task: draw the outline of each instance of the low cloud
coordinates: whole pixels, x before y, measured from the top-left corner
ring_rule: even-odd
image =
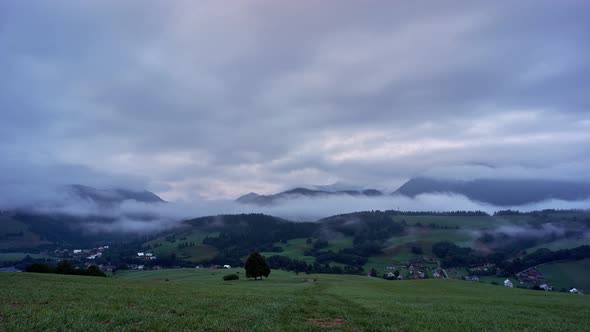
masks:
[[[371,210],[433,211],[483,211],[491,214],[496,211],[508,209],[505,207],[499,207],[470,200],[464,196],[451,194],[424,194],[411,198],[404,196],[362,197],[342,196],[331,196],[310,198],[304,197],[281,200],[271,206],[248,205],[226,200],[209,201],[203,200],[189,202],[165,203],[145,203],[128,200],[122,203],[106,207],[92,201],[72,198],[58,202],[36,206],[34,210],[39,213],[64,214],[79,217],[83,220],[85,229],[96,232],[147,233],[171,229],[181,226],[183,220],[212,215],[249,213],[262,213],[284,218],[293,221],[315,221],[332,215]],[[590,200],[568,201],[552,200],[508,208],[525,212],[549,208],[554,209],[589,209]],[[518,229],[506,229],[507,232],[526,231]]]

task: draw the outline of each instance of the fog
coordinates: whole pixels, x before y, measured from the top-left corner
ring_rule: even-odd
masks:
[[[181,226],[183,220],[212,215],[249,213],[261,213],[284,218],[295,222],[308,221],[315,221],[332,215],[371,210],[434,211],[483,211],[491,214],[495,211],[509,209],[527,211],[546,209],[589,209],[590,200],[574,201],[551,200],[519,206],[499,207],[470,200],[464,196],[451,194],[424,194],[411,198],[403,196],[359,197],[348,196],[302,197],[281,200],[270,206],[248,205],[229,200],[202,200],[162,203],[145,203],[129,200],[107,206],[61,193],[50,200],[26,208],[39,213],[62,214],[84,218],[84,226],[88,231],[99,232],[147,233],[170,229]],[[505,232],[518,232],[518,229],[506,229]],[[113,220],[105,224],[104,218]]]

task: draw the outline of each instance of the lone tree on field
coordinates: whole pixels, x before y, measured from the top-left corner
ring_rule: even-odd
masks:
[[[261,280],[264,275],[267,279],[271,272],[270,269],[263,256],[262,256],[257,252],[252,252],[246,261],[245,265],[246,275],[247,279],[252,277],[256,280]]]

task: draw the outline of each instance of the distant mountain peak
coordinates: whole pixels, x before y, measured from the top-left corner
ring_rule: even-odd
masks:
[[[94,201],[95,203],[102,204],[115,204],[130,200],[146,203],[161,203],[166,202],[161,198],[152,192],[146,190],[140,191],[119,188],[105,189],[98,189],[93,187],[76,184],[67,186],[66,189],[69,193],[81,199]]]

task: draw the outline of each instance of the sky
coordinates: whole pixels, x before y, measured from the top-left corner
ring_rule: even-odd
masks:
[[[423,175],[458,178],[544,178],[589,181],[590,145],[590,3],[586,1],[320,1],[162,1],[140,0],[118,1],[33,1],[3,0],[0,9],[0,199],[11,202],[44,192],[44,188],[76,183],[105,187],[146,188],[171,201],[232,199],[249,192],[268,194],[301,185],[327,185],[337,182],[394,190],[411,177]]]

